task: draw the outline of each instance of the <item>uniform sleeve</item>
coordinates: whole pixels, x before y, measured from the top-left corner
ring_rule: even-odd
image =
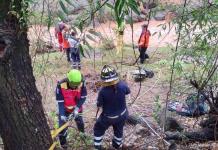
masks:
[[[56,88],[56,100],[58,104],[59,115],[62,116],[66,115],[65,114],[64,105],[64,98],[62,94],[60,84],[58,84]]]
[[[97,102],[97,107],[102,107],[103,105],[103,97],[102,90],[101,90],[98,95]]]
[[[81,91],[81,95],[80,99],[77,104],[78,109],[79,108],[83,105],[86,100],[87,94],[87,90],[85,80],[84,80],[82,84]]]

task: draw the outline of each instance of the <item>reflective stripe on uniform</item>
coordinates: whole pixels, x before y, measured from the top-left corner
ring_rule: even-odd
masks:
[[[66,136],[67,132],[67,131],[67,130],[63,132],[65,133],[61,133],[58,135],[62,136]]]
[[[102,140],[103,136],[99,137],[94,136],[96,137],[93,138],[96,140]]]
[[[122,143],[122,141],[120,142],[115,141],[115,142],[117,145],[121,145]]]
[[[96,146],[100,146],[103,138],[103,136],[97,137],[98,136],[94,136],[94,145]]]
[[[101,144],[101,142],[94,142],[95,147],[96,146],[100,146]]]
[[[88,96],[81,96],[81,98],[86,98]]]
[[[124,138],[119,138],[115,136],[114,136],[113,140],[117,145],[121,145],[122,143],[122,139]]]
[[[122,141],[122,138],[117,138],[119,137],[114,136],[114,140],[115,139],[119,141]]]
[[[105,116],[111,119],[115,119],[119,117],[120,116],[124,115],[127,110],[125,108],[124,110],[120,115],[112,116]]]
[[[60,103],[64,102],[64,100],[57,100],[58,103]]]

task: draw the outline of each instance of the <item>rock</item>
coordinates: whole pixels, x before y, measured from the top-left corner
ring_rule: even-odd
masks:
[[[170,140],[172,141],[168,141],[170,142],[170,147],[169,145],[168,150],[177,150],[177,146],[175,142],[176,141]]]
[[[167,13],[164,11],[159,11],[159,13],[158,11],[154,17],[155,20],[160,21],[165,20],[165,17]]]
[[[157,7],[157,3],[151,2],[153,3],[144,3],[143,6],[144,9],[151,9]]]
[[[168,131],[166,132],[165,133],[166,137],[164,138],[167,140],[182,140],[182,134],[178,132],[172,132]]]
[[[160,126],[163,127],[164,123],[165,123],[165,131],[182,131],[183,129],[182,125],[175,119],[173,119],[177,117],[175,116],[177,116],[175,112],[172,112],[167,110],[166,113],[166,124],[165,121],[164,119],[165,119],[164,113],[165,115],[164,111],[165,113],[165,108],[164,108],[159,112],[158,117],[158,121],[157,121]]]
[[[149,136],[150,134],[149,130],[148,129],[144,127],[139,124],[135,126],[136,130],[136,134],[142,136]]]
[[[170,117],[167,117],[166,120],[165,127],[165,131],[182,131],[183,129],[182,125],[174,118]]]

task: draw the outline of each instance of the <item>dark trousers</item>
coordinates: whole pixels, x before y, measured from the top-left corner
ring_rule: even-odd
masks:
[[[82,116],[77,116],[79,117],[75,118],[75,120],[77,127],[79,131],[84,133],[84,124]],[[61,145],[65,145],[66,144],[67,130],[69,128],[65,128],[61,133],[60,131],[59,137],[60,143]],[[66,123],[67,122],[65,122],[60,119],[60,115],[59,117],[59,127],[60,127]],[[64,114],[68,117],[70,114],[68,113]]]
[[[113,127],[114,133],[114,137],[112,141],[112,146],[117,149],[118,148],[122,145],[123,138],[122,140],[123,134],[123,127],[124,127],[127,116],[127,111],[124,115],[117,118],[113,119],[107,117],[103,114],[101,114],[99,118],[97,120],[94,126],[94,145],[96,149],[101,149],[101,144],[103,137],[104,134],[107,129],[111,126]]]
[[[66,51],[67,61],[70,62],[70,48],[65,48],[64,50]]]
[[[81,69],[81,66],[80,61],[81,63],[80,57],[80,53],[78,48],[71,48],[70,51],[71,59],[72,63],[72,67],[75,69]]]
[[[139,47],[140,57],[139,55],[140,59],[140,63],[143,64],[145,59],[149,58],[148,54],[146,53],[147,47]]]

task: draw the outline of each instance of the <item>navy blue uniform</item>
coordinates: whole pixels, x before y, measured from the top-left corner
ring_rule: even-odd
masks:
[[[70,88],[67,82],[67,79],[62,79],[64,80],[59,81],[56,88],[56,99],[58,104],[59,116],[59,127],[60,127],[65,123],[61,118],[61,116],[66,116],[67,118],[70,114],[66,109],[64,105],[64,96],[62,92],[63,88],[67,90],[67,89],[71,89]],[[83,80],[82,83],[82,85],[80,89],[80,97],[76,102],[76,107],[81,108],[86,99],[87,95],[87,90],[85,84],[85,80]],[[75,120],[77,127],[80,132],[84,132],[84,124],[82,116],[78,116]],[[59,137],[61,145],[64,145],[66,143],[67,129],[66,127],[66,129],[62,131],[59,135]],[[82,112],[80,108],[79,114],[80,113]]]
[[[103,136],[106,130],[111,126],[113,126],[114,133],[114,137],[112,141],[113,147],[118,148],[122,144],[123,130],[123,126],[124,128],[125,121],[128,115],[128,111],[127,111],[125,95],[129,94],[130,90],[128,86],[123,81],[119,81],[116,85],[104,87],[100,90],[97,101],[97,105],[98,107],[102,107],[102,111],[103,110],[94,127],[94,144],[97,149],[101,147],[101,142],[103,138]]]

